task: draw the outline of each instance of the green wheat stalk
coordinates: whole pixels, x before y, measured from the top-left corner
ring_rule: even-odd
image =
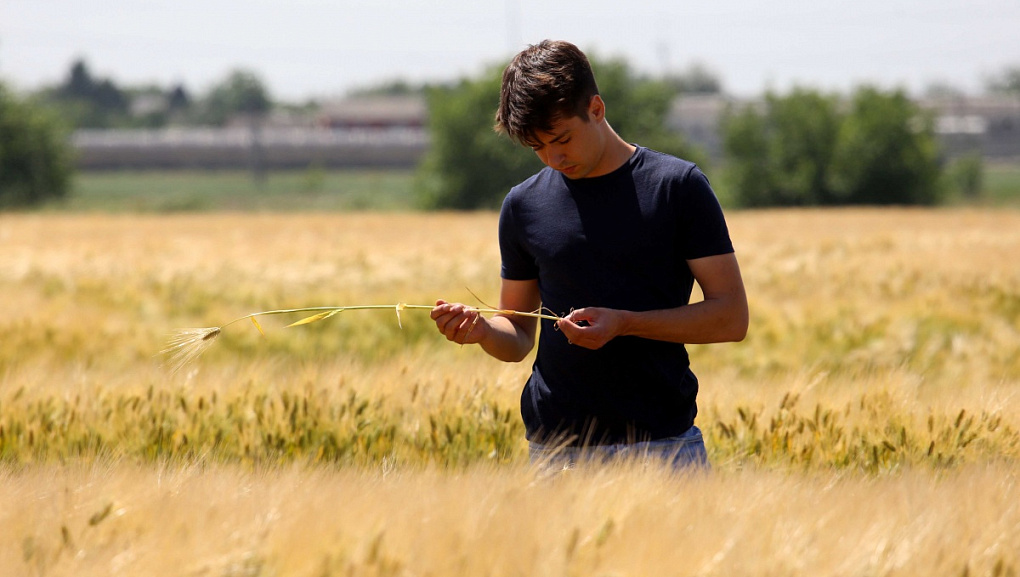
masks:
[[[288,328],[312,323],[327,319],[344,311],[390,309],[395,311],[399,325],[402,329],[401,312],[410,309],[424,309],[431,310],[435,306],[400,303],[392,305],[323,306],[273,310],[256,312],[237,318],[219,326],[199,328],[187,328],[174,331],[169,338],[167,345],[159,354],[167,356],[165,364],[173,374],[191,363],[209,348],[226,327],[249,318],[261,335],[265,334],[257,318],[263,316],[313,312],[314,314],[287,325]],[[562,318],[543,308],[529,312],[506,309],[470,307],[468,310],[483,314],[500,314],[508,316],[521,316],[541,319],[558,320]]]

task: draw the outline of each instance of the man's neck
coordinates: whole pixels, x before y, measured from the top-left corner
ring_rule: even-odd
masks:
[[[601,169],[595,174],[591,174],[592,177],[605,175],[615,171],[625,164],[629,160],[636,150],[636,147],[627,142],[618,135],[607,122],[603,125],[606,132],[606,145],[600,165]]]

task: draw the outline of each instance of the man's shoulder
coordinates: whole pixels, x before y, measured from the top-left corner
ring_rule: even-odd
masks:
[[[546,186],[551,183],[560,181],[559,173],[550,167],[543,167],[543,168],[518,184],[515,188],[522,189],[530,189],[539,186]]]
[[[667,153],[640,146],[635,154],[635,169],[656,173],[664,177],[685,180],[692,175],[701,172],[696,163]]]
[[[527,198],[536,194],[547,194],[551,187],[562,186],[562,178],[558,178],[559,173],[550,168],[546,167],[510,189],[507,199],[518,200]]]

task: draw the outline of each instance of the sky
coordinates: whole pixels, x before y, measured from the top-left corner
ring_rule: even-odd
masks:
[[[442,82],[475,75],[492,66],[503,66],[514,53],[545,38],[569,40],[597,57],[621,57],[642,73],[681,72],[696,63],[718,75],[727,94],[750,97],[769,89],[782,92],[796,86],[843,92],[863,84],[906,89],[917,95],[932,83],[945,83],[979,94],[988,78],[1020,63],[1020,0],[713,0],[694,3],[683,0],[555,0],[449,0],[443,1],[343,0],[0,0],[0,80],[22,91],[62,82],[74,60],[83,58],[94,76],[110,78],[120,86],[183,84],[191,93],[201,93],[238,68],[248,69],[260,75],[274,99],[296,102],[339,97],[348,91],[399,79],[415,82]]]

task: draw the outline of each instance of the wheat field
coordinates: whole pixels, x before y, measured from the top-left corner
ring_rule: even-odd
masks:
[[[679,478],[639,464],[550,475],[529,466],[517,405],[531,363],[501,364],[475,348],[452,345],[434,331],[424,311],[403,311],[400,327],[392,310],[348,311],[313,325],[284,328],[299,317],[262,319],[263,336],[250,323],[231,324],[203,356],[172,374],[159,355],[171,330],[216,325],[256,311],[300,307],[434,302],[438,298],[496,303],[499,283],[494,214],[0,215],[0,575],[1017,575],[1020,570],[1020,212],[966,209],[736,211],[728,216],[752,307],[749,337],[742,343],[690,347],[701,385],[699,418],[713,467],[711,473]]]

